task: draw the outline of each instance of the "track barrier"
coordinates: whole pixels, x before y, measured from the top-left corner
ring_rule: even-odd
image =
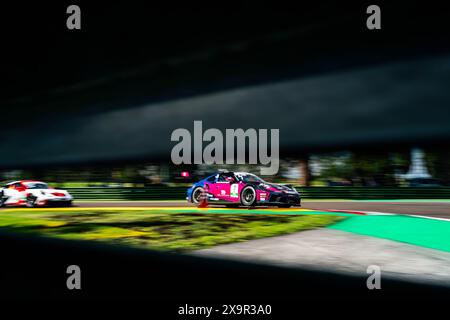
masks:
[[[299,191],[303,199],[402,199],[450,199],[450,187],[427,188],[411,187],[295,187]],[[78,200],[139,200],[143,201],[148,200],[184,200],[186,196],[187,187],[151,186],[142,188],[132,187],[102,187],[70,188],[66,189]]]

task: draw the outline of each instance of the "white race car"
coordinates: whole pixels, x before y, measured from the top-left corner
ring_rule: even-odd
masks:
[[[30,180],[24,180],[20,181],[15,181],[7,184],[0,188],[0,207],[5,206],[25,206],[29,207],[57,205],[62,206],[71,206],[73,198],[66,190],[53,189],[43,182]]]

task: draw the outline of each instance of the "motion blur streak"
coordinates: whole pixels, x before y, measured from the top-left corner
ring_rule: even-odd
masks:
[[[57,119],[44,130],[38,130],[45,120],[37,118],[35,123],[0,142],[0,149],[10,151],[2,156],[0,163],[2,167],[19,167],[24,164],[28,165],[94,161],[110,158],[121,160],[147,156],[168,159],[170,155],[170,134],[175,128],[189,127],[195,119],[202,119],[205,125],[223,130],[232,122],[236,127],[261,127],[261,123],[270,123],[271,127],[280,128],[280,157],[295,146],[295,150],[304,150],[311,147],[324,148],[336,145],[404,142],[408,143],[432,139],[446,139],[450,137],[449,115],[447,108],[450,103],[450,97],[447,93],[447,85],[450,81],[450,55],[432,58],[414,60],[343,72],[241,88],[223,92],[147,105],[134,108],[92,115],[88,114],[78,117]],[[32,130],[40,132],[40,142],[23,148],[21,144]],[[299,134],[299,121],[301,121],[301,130],[308,134]],[[273,116],[273,108],[277,109],[277,117]],[[122,119],[132,119],[132,125],[127,121]],[[120,155],[115,151],[121,149]]]

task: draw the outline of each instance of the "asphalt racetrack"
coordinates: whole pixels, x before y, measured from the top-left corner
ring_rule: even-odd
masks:
[[[427,216],[437,218],[441,218],[450,219],[450,200],[399,200],[387,201],[379,200],[319,200],[304,200],[302,203],[302,209],[325,210],[335,210],[388,213]],[[73,206],[86,208],[107,207],[113,208],[128,207],[147,207],[151,208],[162,207],[196,207],[182,200],[180,201],[75,201]],[[265,207],[258,207],[259,210]]]

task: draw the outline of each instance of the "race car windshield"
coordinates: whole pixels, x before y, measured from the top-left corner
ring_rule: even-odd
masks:
[[[260,178],[255,175],[251,174],[240,174],[235,176],[247,183],[264,183],[264,180]]]
[[[24,183],[25,186],[29,189],[47,189],[49,188],[47,184],[43,183]]]

